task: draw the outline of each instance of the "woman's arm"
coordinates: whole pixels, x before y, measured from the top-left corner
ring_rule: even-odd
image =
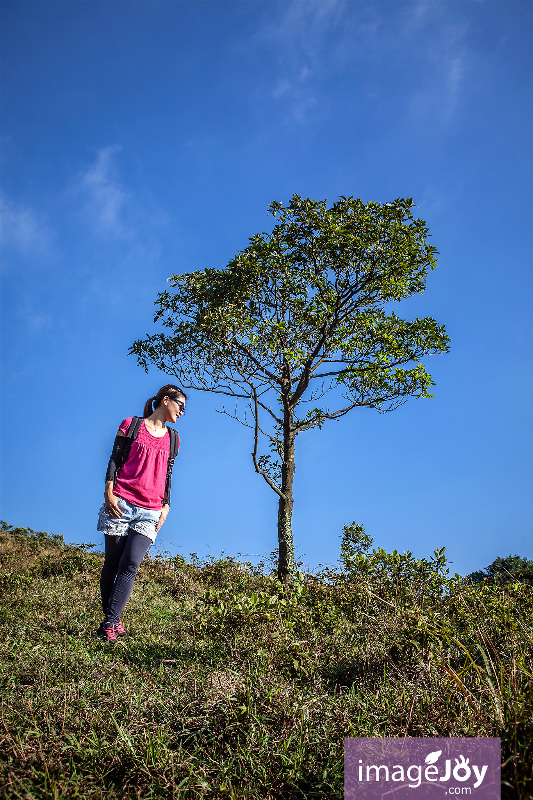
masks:
[[[115,479],[118,469],[122,466],[124,451],[126,440],[125,434],[119,429],[116,436],[111,456],[108,465],[106,477],[104,497],[106,510],[110,516],[115,518],[123,516],[118,505],[118,498],[114,495],[113,491]]]

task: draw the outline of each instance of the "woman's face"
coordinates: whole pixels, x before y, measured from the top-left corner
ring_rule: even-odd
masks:
[[[181,395],[176,398],[165,397],[163,401],[165,405],[167,413],[167,421],[170,422],[175,423],[177,420],[183,413],[185,409],[185,400]]]

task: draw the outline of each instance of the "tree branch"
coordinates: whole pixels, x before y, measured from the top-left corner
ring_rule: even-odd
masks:
[[[258,417],[259,412],[258,409],[257,392],[253,386],[254,404],[255,410],[254,414],[255,422],[254,445],[254,449],[252,453],[253,460],[255,471],[263,477],[268,485],[276,492],[281,499],[285,500],[286,498],[284,494],[281,490],[259,466],[257,460],[258,436],[259,432]]]
[[[265,376],[269,378],[271,382],[272,388],[280,384],[279,378],[264,367],[253,354],[249,351],[247,347],[241,343],[237,341],[235,344],[238,349],[246,355]]]
[[[304,430],[314,427],[320,422],[327,419],[337,419],[344,415],[357,406],[361,406],[370,405],[370,402],[355,402],[347,407],[336,412],[331,413],[321,413],[316,415],[315,419],[305,424],[300,424],[295,426],[295,431],[299,433]]]

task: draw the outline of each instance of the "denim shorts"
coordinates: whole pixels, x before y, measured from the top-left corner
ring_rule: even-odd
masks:
[[[118,497],[118,506],[123,515],[118,518],[112,517],[106,512],[105,504],[100,507],[97,528],[98,531],[108,535],[119,536],[127,536],[129,528],[147,537],[154,543],[157,535],[155,528],[161,515],[161,509],[148,509],[134,505],[122,498]]]

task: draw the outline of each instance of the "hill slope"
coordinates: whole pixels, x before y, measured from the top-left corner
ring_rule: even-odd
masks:
[[[450,580],[442,554],[430,563],[381,551],[346,563],[344,573],[326,569],[320,576],[305,576],[289,595],[274,579],[229,558],[189,564],[183,558],[145,558],[122,621],[130,635],[113,646],[90,638],[101,618],[98,582],[103,556],[85,547],[66,546],[60,537],[2,524],[0,543],[2,726],[0,730],[0,778],[5,798],[143,798],[342,798],[344,736],[502,736],[504,797],[532,798],[533,742],[532,633],[533,588],[516,584],[508,587],[466,586],[457,577]]]

